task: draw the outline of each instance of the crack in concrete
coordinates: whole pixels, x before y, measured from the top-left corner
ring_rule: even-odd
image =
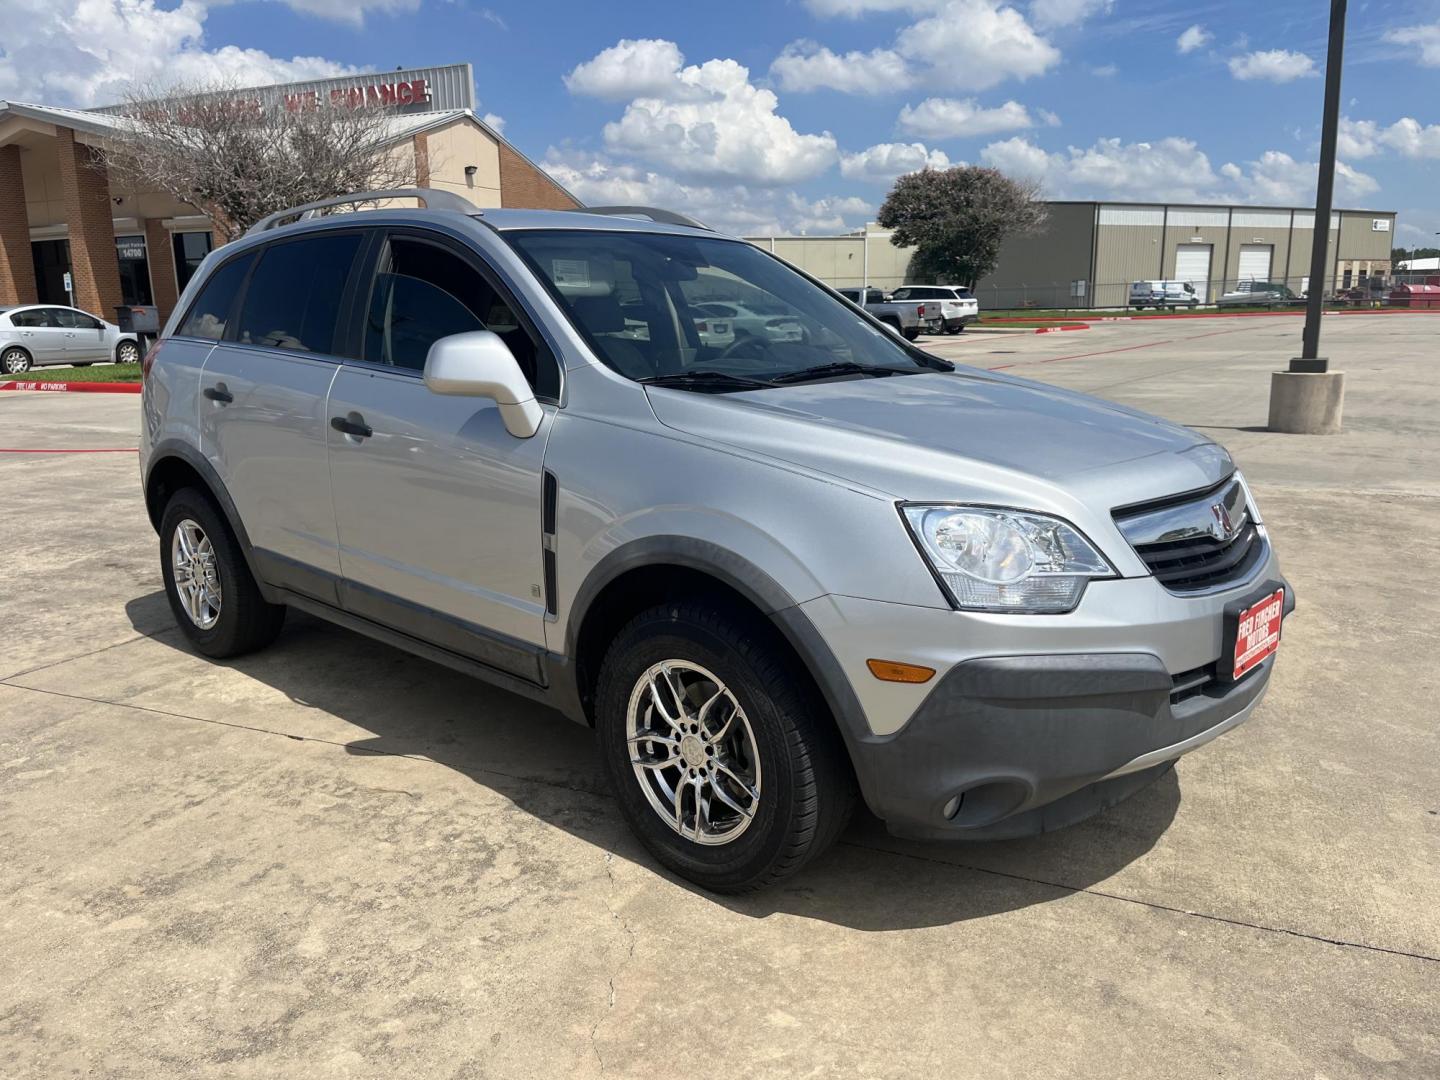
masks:
[[[635,932],[611,902],[609,896],[614,894],[615,882],[613,871],[614,851],[607,849],[604,855],[604,865],[610,888],[605,903],[612,917],[628,937],[628,946],[626,955],[610,974],[608,978],[608,994],[607,1011],[599,1017],[591,1027],[590,1034],[590,1046],[603,1073],[606,1066],[597,1041],[597,1034],[600,1027],[614,1009],[616,998],[615,981],[627,965],[633,960],[636,942]]]

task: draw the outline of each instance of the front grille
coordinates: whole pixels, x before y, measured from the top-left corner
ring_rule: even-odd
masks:
[[[1118,527],[1157,580],[1167,589],[1180,593],[1211,589],[1244,579],[1264,556],[1265,544],[1260,528],[1255,523],[1246,502],[1243,485],[1234,477],[1207,491],[1125,508],[1115,514]]]
[[[1177,705],[1203,693],[1218,682],[1217,669],[1217,661],[1200,667],[1172,676],[1172,690],[1170,696],[1171,705]]]
[[[1230,541],[1224,542],[1208,538],[1193,540],[1162,542],[1134,546],[1137,552],[1160,583],[1172,591],[1191,591],[1208,588],[1241,579],[1253,568],[1263,548],[1257,528],[1249,522]]]

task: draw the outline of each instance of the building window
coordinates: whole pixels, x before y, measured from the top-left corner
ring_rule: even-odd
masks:
[[[149,305],[153,303],[149,273],[146,243],[144,235],[124,235],[115,237],[122,303],[126,305]]]
[[[178,232],[173,235],[174,257],[178,289],[183,292],[204,258],[213,248],[212,234],[208,231],[203,232]]]

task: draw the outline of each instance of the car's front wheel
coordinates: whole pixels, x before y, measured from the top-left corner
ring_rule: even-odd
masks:
[[[773,629],[738,613],[700,603],[674,602],[641,613],[616,638],[602,664],[596,698],[596,719],[604,765],[627,823],[660,863],[707,889],[732,893],[760,888],[794,873],[832,844],[848,820],[854,800],[854,781],[833,723]]]
[[[160,538],[162,573],[166,594],[178,625],[198,651],[213,658],[228,658],[257,650],[272,642],[282,628],[286,607],[265,602],[226,521],[207,496],[192,487],[177,491],[169,500],[161,521]]]
[[[138,363],[141,358],[140,350],[136,342],[127,340],[119,343],[116,349],[115,363],[129,364]]]
[[[31,358],[25,350],[17,347],[11,347],[0,354],[0,366],[5,374],[14,375],[22,374],[28,371],[31,365]]]

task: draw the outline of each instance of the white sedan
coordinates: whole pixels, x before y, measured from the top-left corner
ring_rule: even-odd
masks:
[[[141,359],[141,349],[136,335],[123,332],[117,326],[74,308],[54,305],[23,305],[0,308],[0,373],[19,376],[34,367],[63,365],[87,366],[95,362],[135,363]]]

